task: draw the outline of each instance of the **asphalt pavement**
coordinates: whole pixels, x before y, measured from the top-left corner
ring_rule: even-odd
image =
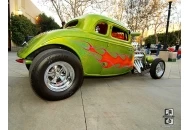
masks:
[[[171,130],[181,130],[181,60],[177,60],[176,62],[166,62],[166,70],[164,76],[158,80],[152,79],[149,74],[144,75],[132,74],[131,73],[120,76],[105,78],[85,78],[83,85],[73,96],[67,99],[59,101],[45,101],[38,97],[33,91],[30,85],[29,78],[29,74],[24,64],[17,63],[16,61],[17,57],[15,52],[9,52],[8,55],[8,126],[9,130]],[[164,118],[165,113],[165,109],[174,110],[172,118]],[[165,124],[165,119],[172,119],[174,124],[172,125]]]

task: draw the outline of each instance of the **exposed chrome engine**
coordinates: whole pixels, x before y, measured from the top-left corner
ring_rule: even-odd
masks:
[[[144,63],[144,66],[143,64],[143,60],[144,60],[145,56],[143,51],[137,51],[136,49],[134,59],[134,68],[135,68],[134,72],[137,71],[139,73],[143,73],[141,72],[145,70],[149,71],[149,65],[148,67],[147,63]],[[144,62],[146,62],[146,59],[145,61]]]

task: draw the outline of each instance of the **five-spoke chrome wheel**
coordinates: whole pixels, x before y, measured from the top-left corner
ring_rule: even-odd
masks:
[[[31,84],[33,89],[38,95],[44,99],[53,101],[58,100],[65,99],[73,95],[81,86],[83,82],[83,70],[82,65],[78,57],[74,54],[73,53],[66,50],[54,48],[55,49],[49,49],[42,52],[35,57],[31,64],[29,72]]]
[[[60,62],[56,62],[50,65],[46,70],[44,76],[44,81],[47,87],[51,90],[56,92],[60,92],[65,90],[69,88],[72,84],[74,80],[75,76],[75,73],[73,67],[69,64],[67,62],[59,61]]]

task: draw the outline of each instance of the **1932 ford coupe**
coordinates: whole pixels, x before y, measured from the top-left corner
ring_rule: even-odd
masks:
[[[135,51],[133,46],[131,44],[132,36],[138,36],[140,33],[134,33],[127,29],[120,23],[104,16],[92,14],[88,14],[74,19],[70,21],[66,24],[64,29],[62,29],[46,32],[38,35],[29,40],[21,50],[19,50],[17,54],[21,59],[18,59],[17,62],[25,63],[29,70],[29,74],[32,88],[38,95],[44,99],[49,100],[59,100],[64,99],[69,97],[77,91],[82,84],[84,76],[111,76],[123,74],[130,72],[141,73],[145,72],[150,72],[151,78],[158,79],[162,77],[165,71],[165,63],[162,59],[158,58],[154,60],[150,56],[146,56],[143,52],[139,51]]]

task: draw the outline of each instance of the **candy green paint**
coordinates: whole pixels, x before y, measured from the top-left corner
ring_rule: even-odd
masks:
[[[146,57],[146,61],[150,63],[152,63],[154,59],[152,56],[148,55]]]
[[[140,36],[140,33],[134,32],[133,33],[132,31],[131,36]]]
[[[32,60],[29,60],[25,59],[25,64],[31,64],[32,62]]]
[[[42,47],[49,45],[56,44],[61,46],[65,46],[71,49],[76,53],[80,60],[83,67],[84,75],[103,76],[119,75],[120,74],[126,73],[132,69],[133,67],[134,54],[134,50],[131,44],[131,35],[137,36],[141,34],[137,33],[132,33],[128,30],[120,23],[109,18],[100,15],[91,14],[85,15],[74,19],[68,22],[65,26],[66,28],[47,32],[38,35],[33,38],[29,41],[25,47],[18,51],[17,56],[23,59],[27,59],[30,54]],[[115,38],[111,36],[113,26],[117,27],[125,31],[126,34],[128,34],[128,41]],[[106,35],[100,34],[95,31],[95,26],[100,22],[107,23],[108,27]],[[71,27],[67,27],[69,25],[78,21],[78,25]],[[30,60],[26,63],[30,64]]]

